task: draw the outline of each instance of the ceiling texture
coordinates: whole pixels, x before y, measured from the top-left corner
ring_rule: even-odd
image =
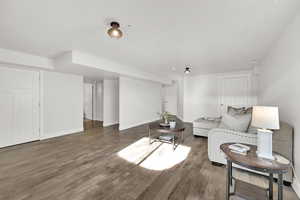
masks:
[[[191,65],[193,74],[217,73],[251,69],[253,61],[258,62],[264,57],[285,28],[299,10],[299,0],[192,0],[185,1],[179,0],[131,0],[127,1],[113,0],[42,0],[0,0],[0,48],[4,48],[19,51],[50,58],[54,58],[68,51],[77,50],[85,52],[154,74],[173,75],[182,75],[186,65]],[[120,40],[110,38],[106,32],[109,27],[109,23],[114,20],[118,21],[124,34]]]

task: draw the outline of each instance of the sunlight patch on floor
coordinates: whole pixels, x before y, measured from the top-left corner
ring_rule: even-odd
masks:
[[[171,168],[176,165],[184,161],[187,157],[191,149],[191,148],[183,145],[179,145],[173,152],[173,145],[159,142],[155,142],[149,145],[149,138],[144,137],[132,144],[118,152],[118,156],[124,159],[129,162],[136,164],[144,168],[152,170],[163,170]]]
[[[150,146],[149,142],[149,138],[145,137],[144,137],[139,140],[123,149],[117,153],[118,156],[122,158],[131,163],[138,164],[147,156],[160,145],[162,144],[158,142],[152,143]]]

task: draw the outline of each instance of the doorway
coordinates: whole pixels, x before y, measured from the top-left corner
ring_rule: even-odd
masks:
[[[170,85],[164,85],[162,89],[162,95],[163,99],[162,110],[167,112],[173,115],[177,115],[177,109],[178,101],[177,103],[178,95],[178,86],[177,82],[174,82]]]
[[[90,130],[88,129],[98,128],[103,126],[102,113],[103,108],[102,107],[103,102],[102,85],[103,85],[101,81],[89,81],[84,83],[84,103],[83,107],[84,109],[83,122],[84,130]]]

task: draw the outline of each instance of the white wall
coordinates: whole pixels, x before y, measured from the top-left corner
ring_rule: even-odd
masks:
[[[236,72],[220,74],[221,73],[195,76],[191,76],[187,75],[184,79],[184,90],[182,91],[184,98],[184,108],[183,112],[184,116],[184,121],[191,122],[200,117],[217,117],[221,116],[223,111],[221,105],[224,104],[223,108],[226,109],[227,105],[238,106],[251,106],[257,104],[257,89],[255,85],[256,80],[255,76],[252,71],[244,71],[242,72]]]
[[[81,76],[51,72],[45,71],[41,73],[41,115],[41,138],[48,138],[76,132],[79,132],[83,130],[83,77]]]
[[[191,122],[196,119],[202,116],[218,116],[219,107],[218,90],[218,77],[215,75],[205,75],[201,76],[187,76],[184,80],[184,121]]]
[[[274,105],[279,106],[280,119],[289,123],[294,126],[295,130],[294,147],[295,145],[294,154],[296,171],[299,178],[300,176],[300,103],[300,89],[299,85],[300,81],[300,53],[300,16],[299,14],[283,34],[279,41],[273,48],[262,64],[260,76],[260,82],[259,103],[263,105]],[[295,191],[298,191],[298,195],[300,195],[300,185],[299,182],[293,184]]]
[[[177,95],[178,93],[177,100],[177,117],[181,119],[182,121],[184,118],[184,79],[182,78],[180,79],[178,79],[177,82],[178,87],[177,88],[178,90]]]
[[[162,91],[163,111],[166,111],[170,113],[170,114],[177,115],[178,109],[178,85],[176,81],[175,81],[170,85],[165,85],[162,87]]]
[[[117,80],[104,80],[103,83],[103,127],[108,126],[119,123],[119,81]]]
[[[157,113],[161,112],[162,98],[161,93],[162,85],[158,83],[130,78],[124,77],[120,77],[120,127],[119,125],[120,130],[126,129],[132,127],[145,123],[153,121],[158,119],[159,117]]]

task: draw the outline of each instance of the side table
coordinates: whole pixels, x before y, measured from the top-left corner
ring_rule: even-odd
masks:
[[[243,195],[243,191],[237,191],[237,188],[246,188],[249,190],[249,188],[254,188],[252,184],[245,183],[241,181],[237,181],[235,188],[235,192],[230,194],[230,188],[232,184],[232,162],[243,167],[254,170],[270,174],[269,175],[269,182],[268,195],[264,198],[264,200],[267,196],[269,200],[273,200],[273,174],[278,174],[278,200],[283,200],[283,181],[282,174],[287,173],[290,166],[289,161],[278,153],[273,152],[274,160],[271,160],[258,157],[256,154],[257,147],[254,145],[244,144],[250,147],[250,151],[245,155],[238,154],[233,152],[229,149],[229,145],[234,143],[225,143],[220,146],[221,150],[225,153],[227,161],[227,169],[226,200],[229,200],[231,195],[239,194],[239,196]],[[237,187],[237,184],[247,184],[250,186]],[[250,192],[252,194],[260,192]],[[255,188],[259,189],[256,185]],[[246,197],[246,195],[241,197]]]
[[[177,119],[175,128],[165,127],[160,126],[160,123],[158,122],[154,122],[150,124],[149,125],[148,131],[149,135],[149,144],[153,144],[152,143],[157,141],[166,143],[170,143],[170,141],[173,145],[173,150],[175,150],[180,143],[183,143],[184,139],[184,134],[185,128],[184,123],[178,120]],[[154,138],[152,135],[152,132],[157,132],[161,134],[159,135],[167,134],[171,134],[172,139],[171,141],[160,139],[160,137],[159,136]],[[180,133],[180,136],[179,135]],[[180,141],[179,139],[180,138]]]

